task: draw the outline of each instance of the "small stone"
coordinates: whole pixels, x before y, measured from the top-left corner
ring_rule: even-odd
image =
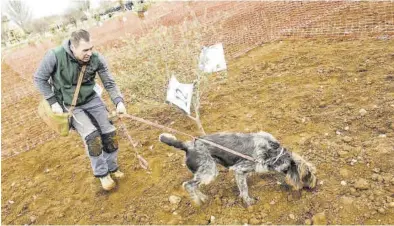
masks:
[[[347,206],[352,204],[354,202],[353,198],[344,196],[344,197],[341,198],[341,202],[342,204]]]
[[[389,183],[391,179],[391,176],[387,175],[386,176],[382,176],[383,179],[385,183]]]
[[[394,208],[394,202],[390,202],[389,205],[389,207]]]
[[[215,220],[216,220],[215,216],[211,216],[210,218],[210,222],[211,224],[215,224]]]
[[[179,204],[181,200],[181,198],[177,196],[173,195],[172,194],[169,198],[169,202],[172,204]]]
[[[30,217],[30,222],[32,223],[36,222],[37,217],[33,215],[31,216]]]
[[[289,214],[289,218],[293,220],[295,219],[295,215],[293,214]]]
[[[372,174],[371,178],[372,180],[377,181],[379,176],[379,175],[375,173],[373,174]]]
[[[360,109],[359,113],[360,113],[361,116],[363,116],[367,114],[367,111],[364,109]]]
[[[327,225],[327,220],[324,212],[320,212],[322,213],[319,213],[315,215],[312,217],[312,221],[314,225]]]
[[[354,186],[356,186],[354,187],[361,190],[365,190],[369,188],[369,186],[368,182],[364,179],[360,178],[362,179],[359,179],[356,181]]]
[[[9,200],[8,202],[9,204],[13,204],[16,203],[12,200]]]
[[[352,141],[354,139],[348,136],[344,136],[342,139],[344,142],[348,143]]]
[[[259,225],[261,223],[258,219],[254,218],[252,218],[249,220],[249,224],[252,225]]]
[[[349,153],[346,151],[338,151],[338,155],[342,158],[343,158],[347,157]]]
[[[341,168],[339,172],[340,174],[343,178],[348,178],[349,176],[349,170],[342,168],[342,170]]]
[[[345,181],[341,181],[341,185],[344,186],[348,185],[347,184],[347,182]]]
[[[350,188],[350,193],[353,195],[358,191],[354,188]]]
[[[388,136],[385,134],[379,134],[379,138],[386,138]]]
[[[351,166],[355,165],[355,163],[359,162],[355,159],[351,159],[350,165],[353,165]]]
[[[312,223],[311,219],[306,219],[304,222],[305,225],[311,225]]]
[[[384,193],[380,190],[376,189],[372,192],[377,196],[380,196]]]
[[[171,211],[171,207],[167,205],[164,205],[163,208],[163,210],[167,212]]]
[[[352,147],[348,145],[346,145],[343,147],[343,151],[344,151],[348,152],[352,150]]]
[[[327,105],[328,104],[324,101],[321,101],[319,104],[320,109],[321,108],[325,108]]]
[[[347,131],[349,130],[349,126],[347,126],[343,129]]]
[[[276,204],[275,203],[275,201],[273,200],[269,203],[272,205]]]
[[[379,207],[378,212],[382,214],[385,213],[385,209],[384,208],[380,208]]]

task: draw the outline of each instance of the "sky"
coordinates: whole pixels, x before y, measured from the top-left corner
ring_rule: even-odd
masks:
[[[70,1],[68,0],[24,0],[31,8],[33,16],[33,18],[37,18],[47,16],[54,15],[58,15],[64,13],[66,9],[70,6]]]
[[[71,4],[72,0],[21,0],[25,2],[31,7],[33,19],[52,15],[60,15],[64,13],[72,3]],[[91,7],[93,8],[97,7],[100,0],[90,0],[91,2]],[[2,8],[5,7],[5,3],[6,1],[1,0],[2,4]]]

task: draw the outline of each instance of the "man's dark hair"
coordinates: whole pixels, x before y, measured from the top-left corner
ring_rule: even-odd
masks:
[[[89,32],[83,29],[79,29],[79,30],[72,32],[70,39],[71,44],[75,47],[78,47],[79,44],[81,39],[82,39],[87,42],[90,41],[90,36]]]

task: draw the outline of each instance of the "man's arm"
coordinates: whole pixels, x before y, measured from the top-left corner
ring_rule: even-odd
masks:
[[[117,106],[119,102],[124,102],[123,97],[112,76],[109,71],[107,62],[103,56],[99,54],[99,62],[100,60],[98,73],[103,84],[105,89],[107,90],[113,103]]]
[[[53,51],[48,51],[41,62],[37,70],[34,75],[34,83],[35,85],[39,91],[44,97],[48,102],[51,105],[57,102],[55,95],[50,84],[49,85],[49,80],[56,67],[56,57]]]

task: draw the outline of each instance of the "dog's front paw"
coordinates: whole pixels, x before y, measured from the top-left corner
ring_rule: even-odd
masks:
[[[255,198],[247,197],[242,199],[244,200],[244,201],[247,206],[250,206],[256,204],[257,200]]]
[[[192,197],[193,202],[196,207],[197,207],[201,206],[202,202],[200,198],[196,196],[194,197]]]
[[[206,201],[207,203],[208,197],[209,196],[207,196],[201,192],[199,192],[197,193],[200,200],[205,203]]]

